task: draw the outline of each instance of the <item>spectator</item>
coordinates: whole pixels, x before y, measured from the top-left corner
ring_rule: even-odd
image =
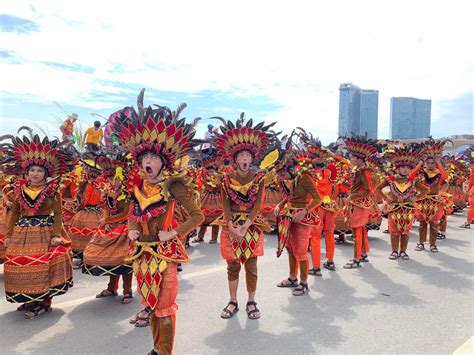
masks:
[[[101,127],[101,123],[99,121],[95,121],[94,126],[87,129],[84,135],[84,140],[86,148],[86,150],[90,152],[95,153],[99,151],[99,144],[102,145],[103,131]]]
[[[202,152],[209,155],[212,154],[213,146],[212,148],[212,143],[216,135],[216,134],[213,129],[214,128],[212,124],[209,124],[208,127],[208,131],[205,132],[204,139],[207,142],[202,145]]]
[[[78,115],[75,113],[70,114],[72,115],[68,115],[68,117],[63,123],[60,127],[60,130],[62,134],[62,140],[65,141],[73,141],[74,124],[78,119]]]

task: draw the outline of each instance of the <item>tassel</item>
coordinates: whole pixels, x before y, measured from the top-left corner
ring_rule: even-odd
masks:
[[[150,234],[149,228],[148,227],[148,223],[146,222],[142,223],[141,222],[142,228],[142,232],[144,236],[149,236]]]

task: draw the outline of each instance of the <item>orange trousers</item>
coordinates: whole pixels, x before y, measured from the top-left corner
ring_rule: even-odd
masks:
[[[355,261],[360,259],[362,254],[366,255],[369,250],[368,235],[367,230],[365,226],[361,226],[363,227],[359,227],[353,228],[354,242],[354,257]]]
[[[324,209],[318,206],[317,213],[321,221],[321,225],[313,229],[310,241],[311,245],[312,261],[313,267],[320,268],[321,260],[321,235],[323,231],[325,236],[326,254],[326,259],[333,262],[335,249],[334,229],[335,225],[334,223],[335,213]]]

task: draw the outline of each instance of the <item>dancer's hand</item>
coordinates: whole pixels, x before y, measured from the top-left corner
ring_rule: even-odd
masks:
[[[51,246],[59,246],[61,243],[62,239],[59,237],[53,237],[50,242]]]
[[[278,205],[276,205],[274,209],[274,211],[273,211],[275,216],[278,216],[280,211],[280,206]]]
[[[5,201],[7,202],[5,204],[7,208],[11,208],[13,206],[13,202],[9,201]]]
[[[101,218],[98,223],[100,224],[98,225],[102,227],[106,224],[105,219],[106,218]]]
[[[134,241],[138,239],[140,235],[140,234],[138,230],[130,230],[128,233],[128,238],[132,241]]]
[[[307,210],[305,209],[303,209],[297,213],[293,216],[293,222],[297,223],[301,222],[302,219],[306,216],[307,212]]]
[[[168,241],[176,237],[178,234],[176,230],[171,230],[173,231],[159,231],[158,234],[159,240],[162,242]]]

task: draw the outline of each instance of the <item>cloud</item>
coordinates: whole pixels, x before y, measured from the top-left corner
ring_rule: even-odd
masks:
[[[13,32],[23,34],[27,34],[33,32],[38,32],[39,30],[38,26],[35,22],[22,18],[10,15],[4,14],[0,14],[0,32]]]
[[[233,4],[205,0],[197,2],[159,2],[114,3],[113,10],[107,2],[65,3],[57,0],[46,3],[8,2],[0,4],[0,12],[35,23],[39,30],[28,33],[0,32],[0,54],[2,103],[12,96],[21,96],[25,103],[49,102],[55,100],[85,109],[117,110],[117,105],[132,105],[141,87],[149,89],[149,98],[173,107],[181,101],[188,102],[190,111],[200,110],[196,115],[219,114],[216,108],[225,107],[232,111],[221,111],[229,115],[240,110],[246,111],[255,118],[278,121],[279,129],[290,130],[296,123],[312,131],[326,143],[337,138],[339,83],[351,81],[362,88],[379,90],[379,135],[388,137],[389,104],[391,96],[411,96],[433,99],[433,121],[439,120],[437,102],[449,102],[471,90],[474,81],[470,41],[470,14],[468,1],[460,1],[448,6],[443,1],[432,1],[428,4],[409,1],[384,2],[362,1],[321,2],[301,1],[291,5],[284,1],[260,2],[243,1]],[[111,94],[103,100],[102,93]]]

